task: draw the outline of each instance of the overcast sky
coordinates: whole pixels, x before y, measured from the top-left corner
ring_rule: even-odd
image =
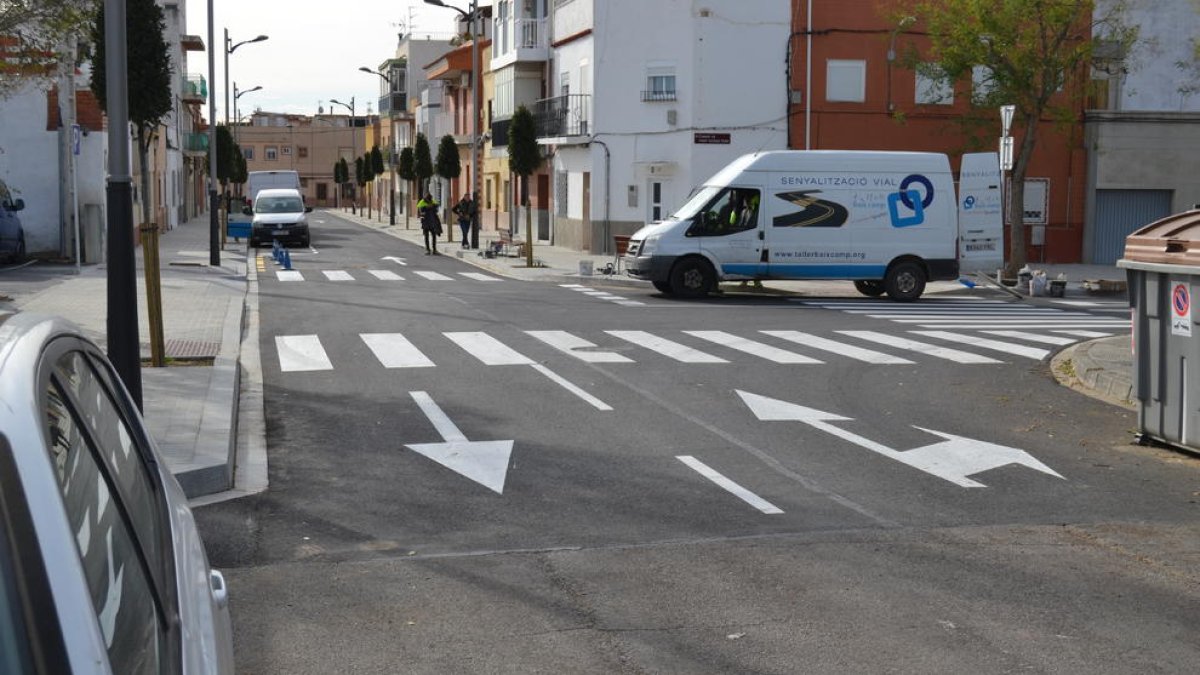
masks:
[[[217,120],[224,121],[225,78],[222,45],[226,27],[234,44],[266,33],[268,41],[240,46],[229,58],[230,79],[242,92],[260,85],[263,90],[245,94],[239,101],[239,112],[244,115],[259,107],[265,111],[315,114],[320,106],[330,113],[330,98],[349,103],[354,96],[356,113],[377,112],[380,78],[356,70],[361,66],[375,67],[395,53],[398,32],[446,38],[453,34],[455,11],[422,4],[421,0],[336,0],[328,3],[303,0],[211,0],[214,7],[215,77],[209,89],[217,94]],[[209,49],[207,8],[209,0],[187,0],[187,33],[201,36]],[[208,75],[208,53],[189,52],[188,72]],[[447,4],[468,8],[468,0],[447,0]],[[347,112],[344,107],[336,106],[336,112]],[[231,108],[233,96],[230,84]]]

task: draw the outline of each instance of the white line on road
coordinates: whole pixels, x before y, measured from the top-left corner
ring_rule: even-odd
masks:
[[[598,348],[596,344],[565,331],[526,331],[527,334],[567,354],[589,363],[633,363],[632,359],[618,353],[610,351],[584,351]]]
[[[415,271],[416,274],[426,279],[434,281],[451,281],[452,278],[437,272],[429,271]]]
[[[1011,330],[986,330],[985,333],[1002,337],[1006,337],[1026,340],[1046,344],[1058,345],[1060,346],[1072,344],[1078,340],[1067,337],[1060,337],[1036,334],[1023,331]]]
[[[1108,337],[1113,334],[1109,332],[1105,332],[1086,330],[1055,330],[1054,333],[1087,338],[1097,338]]]
[[[661,338],[644,331],[606,331],[606,333],[684,363],[728,363],[727,360],[699,351],[676,342]]]
[[[464,441],[469,440],[464,435],[426,392],[422,391],[409,392],[413,399],[429,419],[445,442]]]
[[[303,281],[304,279],[300,271],[294,270],[280,270],[276,272],[278,281]]]
[[[836,331],[844,335],[920,353],[964,364],[994,364],[1003,362],[991,358],[959,350],[937,346],[896,336],[869,331]]]
[[[403,335],[396,333],[386,334],[360,334],[361,338],[371,350],[385,368],[402,368],[435,367],[434,363],[421,352]]]
[[[759,331],[764,334],[798,344],[826,351],[869,363],[876,364],[889,364],[893,365],[912,364],[910,360],[880,352],[851,345],[802,332],[785,330],[781,331]]]
[[[463,276],[477,281],[494,282],[502,281],[500,278],[477,272],[460,272],[459,274]]]
[[[553,372],[541,364],[532,364],[534,369],[599,410],[604,411],[612,411],[612,407],[588,393],[579,387]]]
[[[333,366],[321,344],[319,337],[315,335],[299,335],[295,336],[277,336],[275,340],[281,371],[286,372],[332,370]]]
[[[450,332],[443,334],[463,349],[486,365],[532,365],[534,361],[510,348],[484,332]]]
[[[726,347],[762,358],[780,364],[818,364],[823,362],[816,359],[759,342],[739,337],[723,331],[684,331],[685,333]]]
[[[683,455],[675,457],[683,463],[714,483],[765,514],[783,514],[782,510],[706,465],[692,456]]]
[[[404,281],[403,277],[389,270],[369,270],[369,272],[379,280],[390,281]]]
[[[950,341],[1025,357],[1037,360],[1041,360],[1050,354],[1049,350],[1018,344],[946,331],[912,331],[913,333],[929,337],[933,337]]]
[[[354,279],[348,272],[339,270],[324,270],[323,273],[329,281],[354,281]]]

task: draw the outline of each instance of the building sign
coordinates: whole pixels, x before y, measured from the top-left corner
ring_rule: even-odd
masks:
[[[727,133],[696,132],[694,135],[694,144],[731,144],[731,134]]]
[[[1189,337],[1192,335],[1191,324],[1190,292],[1187,283],[1179,282],[1173,284],[1170,300],[1171,304],[1171,334]]]
[[[1031,225],[1048,225],[1048,207],[1049,179],[1043,178],[1025,179],[1024,196],[1024,216],[1023,223]]]

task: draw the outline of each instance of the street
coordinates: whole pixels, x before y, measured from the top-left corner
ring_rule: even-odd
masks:
[[[1124,301],[1066,304],[1041,299],[1022,302],[967,289],[903,304],[846,293],[822,299],[728,293],[697,302],[667,298],[645,286],[531,282],[497,276],[455,258],[456,244],[441,243],[439,256],[326,212],[313,215],[312,249],[293,249],[291,274],[267,262],[257,273],[270,487],[259,495],[196,509],[210,558],[230,582],[238,670],[251,673],[642,672],[1186,672],[1196,663],[1200,464],[1170,451],[1131,445],[1134,413],[1079,394],[1056,383],[1047,357],[1060,347],[1092,337],[1128,333],[1128,305]]]

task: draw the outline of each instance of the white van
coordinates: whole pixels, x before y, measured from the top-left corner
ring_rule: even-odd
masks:
[[[994,270],[1002,265],[1002,231],[998,158],[994,152],[966,155],[963,160],[961,199],[956,198],[948,156],[934,153],[843,151],[772,151],[741,156],[706,182],[683,207],[664,221],[646,225],[631,237],[623,262],[630,276],[650,280],[659,291],[686,297],[698,297],[715,290],[718,282],[732,280],[799,279],[851,279],[860,292],[871,297],[886,294],[895,301],[911,301],[920,297],[928,280],[952,280],[968,269]]]
[[[293,189],[301,192],[302,197],[300,178],[298,172],[294,170],[271,170],[269,171],[257,171],[249,172],[247,178],[248,192],[246,206],[253,205],[260,191],[264,189]]]

